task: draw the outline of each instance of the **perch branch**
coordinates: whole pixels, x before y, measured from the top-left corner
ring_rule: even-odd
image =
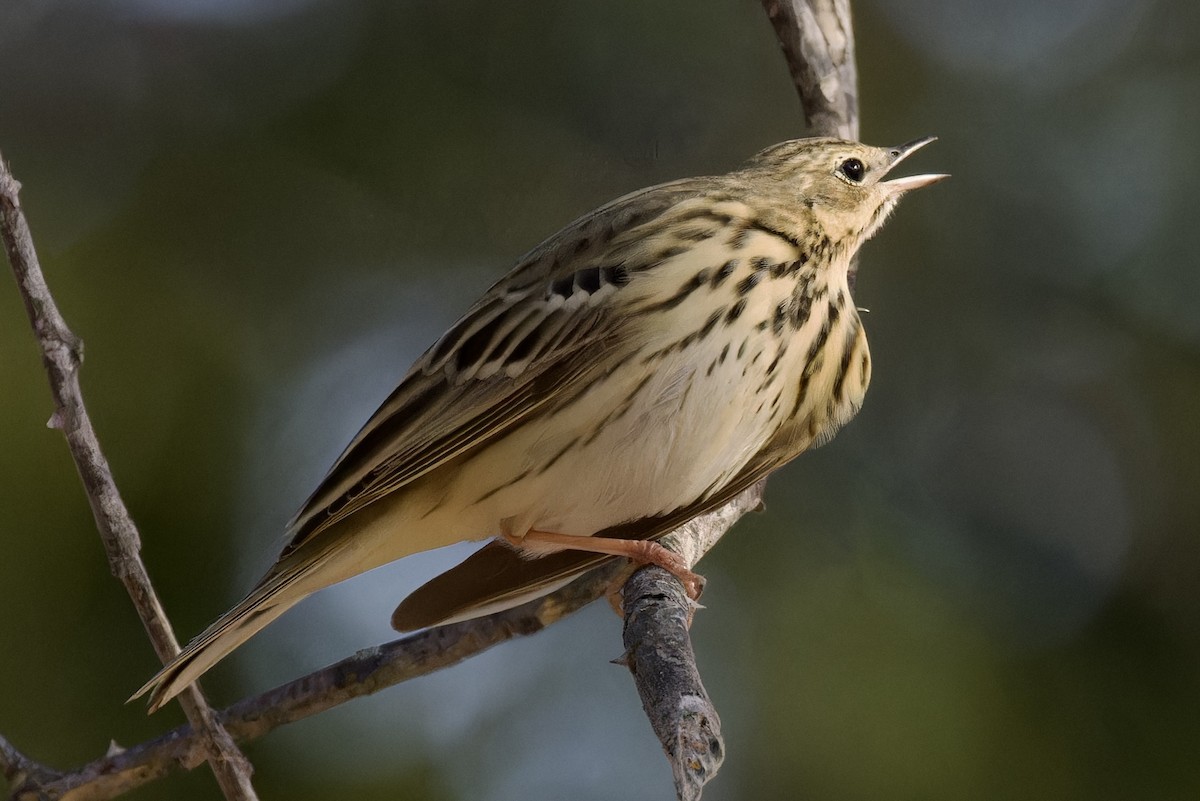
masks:
[[[18,195],[20,187],[0,154],[0,233],[27,313],[41,349],[55,407],[48,425],[63,432],[87,495],[112,572],[126,588],[159,658],[165,662],[178,653],[178,644],[139,555],[140,542],[136,528],[120,496],[85,407],[78,378],[83,349],[81,340],[69,329],[54,300],[44,278]],[[190,722],[205,735],[206,756],[226,798],[232,801],[251,801],[256,798],[250,782],[251,766],[219,723],[197,687],[192,686],[180,701]]]
[[[689,628],[694,607],[679,580],[661,568],[649,566],[636,570],[622,588],[625,654],[623,660],[633,676],[645,711],[672,767],[677,797],[682,801],[699,801],[704,784],[716,775],[725,754],[718,715],[702,684],[689,637]],[[719,510],[691,521],[664,538],[664,545],[682,554],[691,567],[747,512],[760,507],[765,481],[758,482]]]

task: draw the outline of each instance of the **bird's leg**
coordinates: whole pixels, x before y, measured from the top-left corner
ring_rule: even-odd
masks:
[[[653,564],[671,573],[682,583],[690,599],[696,602],[703,590],[706,579],[692,571],[680,555],[653,541],[587,536],[568,535],[529,529],[523,536],[505,535],[504,540],[521,552],[544,555],[565,550],[576,550],[625,557],[642,564]]]

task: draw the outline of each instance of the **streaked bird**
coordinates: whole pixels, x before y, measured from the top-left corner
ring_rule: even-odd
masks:
[[[289,526],[287,546],[258,584],[143,687],[153,711],[301,599],[327,586],[405,556],[465,540],[498,540],[409,596],[392,615],[395,628],[409,630],[497,611],[548,593],[609,557],[626,557],[667,566],[696,594],[699,578],[655,541],[682,523],[716,508],[799,454],[829,440],[861,407],[872,365],[848,275],[856,250],[878,230],[903,195],[947,176],[884,177],[932,136],[890,149],[826,138],[792,140],[770,147],[730,174],[678,180],[631,193],[583,216],[529,252],[421,357],[347,448]]]

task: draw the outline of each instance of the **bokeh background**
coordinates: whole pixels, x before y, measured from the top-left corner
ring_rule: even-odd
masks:
[[[954,180],[910,198],[863,256],[857,298],[867,314],[877,372],[863,413],[829,446],[805,456],[771,480],[767,513],[746,519],[701,565],[711,582],[693,632],[704,677],[723,715],[729,756],[706,799],[1195,799],[1200,792],[1200,244],[1195,198],[1200,120],[1200,4],[1152,0],[861,0],[855,3],[864,140],[885,145],[938,133],[910,169],[953,172]],[[273,558],[286,520],[409,364],[514,258],[577,215],[640,185],[731,168],[761,147],[804,133],[798,103],[761,6],[752,0],[452,3],[351,0],[27,0],[0,4],[0,150],[14,166],[52,290],[87,347],[82,387],[121,488],[142,530],[148,565],[181,636],[194,634],[242,593]],[[298,799],[669,799],[670,775],[625,670],[607,663],[620,652],[619,621],[600,604],[540,635],[278,732],[248,747],[263,797]],[[52,409],[36,349],[12,283],[0,279],[0,731],[34,757],[63,768],[164,731],[182,718],[175,706],[152,718],[122,701],[155,669],[154,658],[120,585],[111,578],[63,441],[43,425]],[[412,558],[312,598],[212,673],[205,685],[224,704],[390,637],[389,611],[408,590],[464,553]],[[145,787],[135,799],[217,798],[212,776],[201,770]]]

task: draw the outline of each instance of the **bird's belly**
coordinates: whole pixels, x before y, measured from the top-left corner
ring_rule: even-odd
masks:
[[[777,430],[784,407],[790,404],[783,366],[773,362],[775,343],[769,333],[750,330],[745,336],[725,334],[728,342],[699,342],[658,355],[649,345],[571,403],[519,429],[463,462],[452,482],[453,506],[466,509],[472,526],[486,528],[463,536],[487,536],[498,532],[520,534],[532,529],[584,536],[627,521],[664,514],[691,503],[723,487]],[[781,372],[778,381],[769,381],[769,370]]]
[[[748,400],[739,383],[741,369],[720,369],[706,375],[707,365],[696,365],[683,357],[667,363],[618,411],[618,415],[594,432],[592,441],[575,448],[564,459],[563,473],[568,481],[546,486],[540,494],[550,501],[539,510],[542,518],[533,525],[573,534],[588,534],[630,520],[664,514],[699,499],[724,483],[721,479],[738,471],[770,435],[769,421],[748,411]]]

